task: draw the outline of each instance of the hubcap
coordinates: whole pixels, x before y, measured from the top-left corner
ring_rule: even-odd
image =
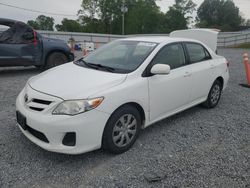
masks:
[[[220,97],[221,89],[219,85],[215,85],[212,90],[211,95],[211,100],[212,104],[216,104],[218,101]]]
[[[114,144],[119,147],[123,147],[126,146],[131,143],[136,134],[137,126],[137,121],[135,117],[131,114],[126,114],[122,116],[116,123],[113,130],[112,136]]]

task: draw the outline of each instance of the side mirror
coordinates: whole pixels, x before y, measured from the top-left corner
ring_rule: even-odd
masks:
[[[165,75],[170,74],[170,70],[171,70],[170,66],[165,64],[157,64],[152,67],[150,72],[153,74],[160,75]]]

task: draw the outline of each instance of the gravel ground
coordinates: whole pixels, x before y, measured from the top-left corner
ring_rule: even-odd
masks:
[[[205,109],[198,106],[155,124],[143,131],[132,149],[122,155],[112,155],[100,150],[81,155],[73,156],[48,152],[38,147],[25,138],[17,127],[15,119],[15,99],[29,77],[40,73],[34,68],[0,68],[0,187],[63,187],[109,187],[200,187],[250,187],[250,90],[237,85],[246,81],[240,54],[245,50],[222,49],[218,52],[230,60],[230,70],[231,76],[228,88],[225,91],[217,108],[210,110]],[[154,183],[148,180],[154,178]]]

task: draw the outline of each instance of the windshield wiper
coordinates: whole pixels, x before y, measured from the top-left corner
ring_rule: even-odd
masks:
[[[110,72],[114,72],[116,69],[111,67],[99,64],[87,63],[87,66],[91,66],[96,68],[100,68],[106,70]]]
[[[99,64],[89,63],[87,62],[82,58],[77,61],[75,62],[78,63],[79,61],[82,62],[85,66],[98,70],[103,69],[109,72],[113,72],[117,70],[116,69],[111,67]]]
[[[77,64],[81,66],[85,65],[84,66],[98,70],[99,70],[99,68],[95,66],[94,66],[91,64],[87,62],[82,58],[74,62]],[[82,62],[83,64],[81,64]]]

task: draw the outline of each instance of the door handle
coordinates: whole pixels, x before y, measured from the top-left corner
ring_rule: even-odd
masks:
[[[213,65],[210,65],[210,69],[215,69],[216,68],[215,65],[211,64]]]
[[[184,77],[190,77],[192,74],[188,72],[185,72]]]

